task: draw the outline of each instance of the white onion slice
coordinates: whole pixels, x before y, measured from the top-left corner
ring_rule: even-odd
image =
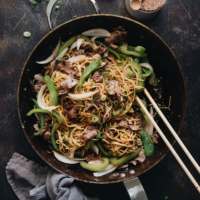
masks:
[[[113,168],[114,167],[116,166],[112,164],[109,164],[106,168],[100,171],[97,172],[101,172],[109,170]]]
[[[111,35],[107,30],[99,28],[95,28],[97,29],[92,29],[84,32],[81,34],[88,36],[104,37],[110,37]]]
[[[78,38],[77,41],[77,50],[79,50],[81,45],[85,40],[82,38]]]
[[[44,84],[41,88],[38,94],[37,100],[38,104],[41,109],[49,110],[50,111],[56,108],[56,106],[53,106],[47,107],[43,105],[42,100],[43,93],[46,87],[46,84]]]
[[[94,177],[98,177],[103,176],[109,173],[110,173],[115,170],[118,166],[113,166],[113,167],[105,171],[94,172],[94,174],[93,172]],[[107,166],[106,170],[108,168]],[[108,164],[108,166],[109,166],[109,165]]]
[[[144,67],[150,69],[152,72],[153,74],[153,67],[148,63],[138,63],[142,66],[140,67]]]
[[[92,96],[99,91],[93,91],[95,92],[91,92],[82,94],[76,94],[68,93],[68,96],[72,98],[70,99],[78,100],[87,98]]]
[[[44,77],[43,76],[39,74],[35,74],[34,77],[35,79],[39,81],[44,82]]]
[[[96,53],[93,57],[94,59],[98,59],[101,60],[101,55],[97,54]]]
[[[63,58],[66,53],[68,49],[68,47],[64,49],[56,58],[56,59],[61,58]]]
[[[76,164],[80,162],[80,161],[75,160],[77,161],[73,160],[75,161],[73,161],[65,156],[63,156],[63,155],[58,153],[54,151],[53,152],[55,157],[60,161],[67,164]]]
[[[89,161],[88,164],[93,165],[100,165],[104,162],[100,160],[91,160],[93,161]]]
[[[71,45],[70,50],[72,50],[77,47],[77,41],[76,41]]]
[[[39,61],[38,63],[38,61],[35,63],[41,64],[45,64],[51,62],[57,54],[60,47],[61,42],[60,39],[56,47],[53,52],[48,58],[43,61]]]
[[[47,6],[46,12],[47,16],[50,29],[52,29],[52,27],[50,17],[52,9],[54,5],[57,1],[58,0],[50,0],[50,1]]]
[[[97,46],[95,42],[96,39],[100,37],[92,37],[91,40],[93,46],[93,50],[94,50],[98,47]]]
[[[86,56],[84,55],[78,55],[80,56],[76,56],[69,59],[66,61],[72,62],[70,63],[76,62],[80,62],[86,59]]]
[[[71,151],[70,153],[70,157],[73,159],[74,159],[74,155],[75,151]]]
[[[96,153],[97,156],[99,154],[99,150],[97,146],[94,144],[91,146],[91,150]]]
[[[152,136],[154,128],[154,127],[151,121],[145,125],[145,128],[144,128],[147,133],[151,136]],[[150,113],[152,117],[153,119],[154,117],[153,112],[153,108],[151,105],[150,109]]]

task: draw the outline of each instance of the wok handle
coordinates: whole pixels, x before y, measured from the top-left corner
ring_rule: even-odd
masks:
[[[137,177],[134,178],[130,180],[126,181],[123,182],[126,189],[129,195],[130,199],[131,200],[148,200],[147,196],[146,195],[145,191],[140,181]]]

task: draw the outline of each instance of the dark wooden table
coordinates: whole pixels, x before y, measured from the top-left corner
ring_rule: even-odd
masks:
[[[45,11],[47,5],[46,0],[44,0],[33,9],[31,7],[28,0],[0,0],[0,107],[1,111],[0,120],[0,184],[1,192],[0,199],[6,200],[17,199],[6,179],[5,168],[8,161],[14,152],[17,152],[36,162],[44,166],[45,164],[35,152],[29,144],[22,130],[19,120],[17,110],[17,91],[18,81],[22,67],[29,54],[33,48],[42,37],[49,32]],[[185,122],[180,137],[199,164],[200,162],[200,153],[199,149],[200,139],[200,53],[200,0],[168,0],[161,12],[155,19],[143,22],[161,36],[168,44],[174,52],[178,59],[182,67],[186,81],[188,98],[187,103],[187,112]],[[150,200],[164,200],[167,195],[170,200],[195,200],[200,199],[200,196],[171,153],[168,153],[166,157],[156,166],[152,169],[139,177],[143,185]],[[89,0],[61,0],[62,4],[59,10],[53,10],[52,19],[54,28],[59,25],[75,16],[81,16],[96,13]],[[88,193],[93,194],[97,194],[104,200],[109,199],[128,199],[128,197],[122,183],[110,185],[92,185],[88,184]],[[121,15],[130,17],[125,8],[124,0],[96,0],[102,13]],[[200,185],[200,176],[186,157],[183,152],[176,143],[175,148]],[[23,37],[23,31],[30,31],[33,35],[28,39]]]

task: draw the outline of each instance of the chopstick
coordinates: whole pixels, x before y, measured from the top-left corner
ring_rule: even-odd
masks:
[[[149,119],[152,123],[159,134],[167,146],[178,162],[189,178],[195,187],[198,191],[200,194],[200,187],[192,175],[183,162],[172,146],[169,142],[166,137],[157,124],[154,120],[153,118],[144,105],[138,96],[136,96],[136,100],[139,104]],[[146,95],[146,92],[145,93]]]
[[[147,97],[150,101],[155,109],[162,119],[163,121],[166,125],[181,147],[185,153],[192,163],[199,173],[200,173],[200,167],[195,160],[188,150],[179,137],[171,125],[163,114],[162,112],[153,99],[149,93],[145,87],[144,92],[145,93]]]

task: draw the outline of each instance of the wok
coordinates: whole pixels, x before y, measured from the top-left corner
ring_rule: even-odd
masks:
[[[162,140],[160,138],[158,143],[155,147],[155,151],[152,157],[147,158],[145,162],[134,167],[135,173],[129,173],[130,171],[124,171],[123,175],[117,171],[99,178],[95,178],[92,173],[92,172],[85,170],[78,165],[69,165],[59,162],[50,152],[49,144],[45,144],[40,137],[34,137],[33,125],[36,120],[34,116],[30,117],[25,116],[33,107],[33,102],[29,99],[36,98],[29,81],[34,79],[34,75],[41,72],[43,66],[36,64],[36,61],[46,59],[51,53],[50,46],[55,47],[60,37],[65,41],[73,35],[79,34],[86,30],[94,28],[103,28],[111,32],[113,28],[123,25],[128,33],[128,43],[132,45],[140,45],[146,47],[150,62],[153,66],[157,76],[162,78],[162,87],[165,98],[165,102],[168,106],[168,102],[169,96],[171,96],[171,110],[165,113],[170,120],[172,126],[178,134],[180,133],[185,114],[186,106],[186,89],[183,74],[180,66],[175,56],[168,46],[157,34],[147,27],[140,23],[131,19],[119,16],[102,14],[100,15],[90,15],[81,17],[67,21],[50,32],[43,38],[38,43],[30,54],[23,68],[19,82],[18,91],[18,111],[21,123],[25,134],[32,147],[41,158],[49,165],[60,172],[63,173],[80,181],[99,184],[105,184],[126,181],[140,175],[153,167],[165,156],[168,151],[168,149]],[[172,145],[174,142],[174,138],[161,121],[159,120],[159,125]]]

